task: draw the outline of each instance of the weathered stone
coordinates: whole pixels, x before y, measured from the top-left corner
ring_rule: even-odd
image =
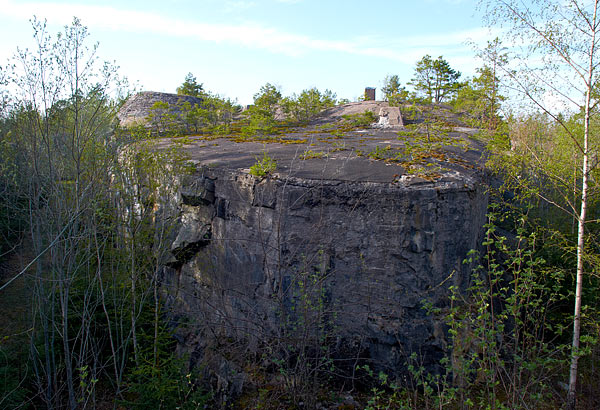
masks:
[[[196,254],[201,247],[208,245],[212,235],[212,228],[211,224],[215,211],[209,207],[195,207],[183,205],[182,208],[183,212],[179,222],[179,228],[176,237],[171,246],[171,251],[175,257],[176,262],[171,262],[171,266],[186,262]]]
[[[364,93],[365,101],[373,101],[377,98],[375,98],[376,93],[376,89],[372,87],[366,87]]]
[[[341,350],[365,355],[391,372],[402,369],[409,353],[416,351],[424,356],[425,364],[430,365],[440,358],[446,342],[437,322],[423,311],[422,303],[427,300],[438,306],[446,304],[449,286],[466,289],[470,267],[462,263],[470,249],[478,248],[487,205],[483,183],[473,179],[441,184],[432,183],[416,186],[389,183],[322,181],[289,178],[258,180],[231,170],[214,169],[203,171],[197,184],[202,185],[207,175],[214,184],[215,201],[181,206],[182,216],[173,250],[195,250],[195,255],[176,256],[180,264],[165,269],[166,287],[176,310],[196,319],[194,334],[202,335],[192,343],[188,335],[180,335],[189,351],[200,349],[213,337],[243,340],[252,345],[277,334],[282,314],[290,317],[306,282],[317,279],[321,287],[319,301],[331,315],[331,327],[345,346]],[[318,297],[304,289],[306,298]]]
[[[153,105],[157,102],[164,102],[168,103],[170,108],[174,113],[179,114],[182,106],[185,102],[189,102],[193,106],[196,104],[201,105],[203,100],[200,98],[190,96],[158,92],[146,91],[131,95],[119,111],[117,116],[122,126],[128,126],[140,124],[146,124]]]
[[[174,228],[171,259],[163,271],[162,287],[174,318],[178,319],[177,338],[181,349],[190,353],[192,361],[203,360],[227,342],[219,357],[233,358],[231,345],[240,349],[239,357],[261,350],[275,356],[281,353],[283,341],[294,345],[297,331],[317,342],[326,340],[335,359],[365,358],[389,374],[401,374],[410,353],[417,352],[428,369],[434,368],[447,345],[444,323],[423,310],[425,300],[442,309],[449,304],[449,286],[466,292],[471,267],[462,263],[470,250],[480,247],[487,204],[485,173],[480,169],[482,146],[465,133],[449,130],[443,152],[422,163],[422,173],[409,173],[405,162],[376,160],[364,152],[393,152],[393,158],[409,145],[416,147],[411,135],[399,136],[398,129],[368,127],[347,132],[342,139],[323,130],[322,123],[344,122],[344,116],[367,111],[401,117],[399,110],[389,108],[387,103],[370,101],[359,104],[350,104],[325,111],[309,130],[292,131],[285,137],[305,140],[305,144],[241,142],[223,138],[206,143],[201,137],[184,146],[185,153],[197,164],[197,174],[184,179],[179,201],[180,217]],[[248,169],[265,154],[277,161],[277,169],[267,178],[250,176]],[[300,160],[305,149],[325,154],[317,159]],[[169,148],[173,140],[163,139],[156,146]]]
[[[399,107],[391,107],[387,106],[389,107],[384,107],[380,108],[378,126],[383,128],[392,127],[404,126],[402,116]]]
[[[207,205],[215,202],[215,187],[214,182],[208,178],[201,178],[194,180],[190,180],[188,184],[184,184],[181,193],[182,203],[188,205],[194,206]]]

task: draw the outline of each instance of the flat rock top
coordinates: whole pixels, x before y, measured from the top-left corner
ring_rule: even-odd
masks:
[[[195,164],[202,166],[223,168],[245,172],[266,154],[277,162],[277,168],[272,175],[279,178],[295,177],[302,179],[386,183],[399,183],[410,185],[449,183],[469,184],[477,180],[483,165],[483,144],[472,138],[476,130],[447,123],[443,128],[428,134],[425,124],[415,124],[405,127],[379,128],[374,125],[361,127],[349,126],[343,115],[358,114],[368,110],[378,113],[380,108],[388,103],[369,101],[362,103],[347,104],[327,110],[310,124],[304,127],[283,127],[277,136],[190,136],[178,138],[164,138],[158,141],[159,147],[169,147],[178,144]]]

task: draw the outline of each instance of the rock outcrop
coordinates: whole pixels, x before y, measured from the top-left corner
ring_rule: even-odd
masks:
[[[148,121],[148,117],[151,112],[151,109],[156,102],[164,102],[168,104],[170,110],[176,114],[179,114],[182,105],[187,102],[193,106],[202,103],[202,99],[190,96],[157,92],[147,91],[140,92],[128,98],[124,105],[119,109],[118,118],[122,126],[130,126],[140,124],[146,124]]]
[[[182,336],[185,345],[194,350],[206,346],[204,339],[218,328],[218,336],[256,343],[278,333],[282,318],[303,297],[314,298],[314,305],[331,313],[328,319],[337,336],[374,360],[392,368],[401,368],[410,352],[416,351],[424,355],[430,363],[439,358],[445,345],[444,334],[424,311],[422,303],[429,300],[439,307],[447,303],[449,284],[465,290],[469,267],[461,264],[469,250],[478,247],[487,203],[483,187],[476,181],[459,181],[428,185],[327,181],[296,178],[258,180],[252,176],[220,169],[204,169],[182,192],[180,224],[172,246],[173,258],[164,272],[172,303],[178,306],[177,310],[196,321],[197,329]],[[318,290],[301,288],[311,281],[318,281]]]
[[[384,152],[410,145],[390,129],[352,130],[342,139],[327,140],[318,126],[303,144],[288,143],[307,134],[305,129],[289,134],[289,140],[266,144],[250,142],[236,143],[225,139],[188,141],[184,148],[198,167],[196,174],[186,177],[179,199],[180,217],[172,236],[171,257],[163,270],[163,287],[168,305],[172,308],[181,349],[190,352],[193,361],[202,358],[227,341],[227,352],[242,345],[243,355],[260,348],[277,358],[284,344],[321,343],[329,345],[332,357],[351,368],[360,357],[393,374],[401,372],[410,353],[417,352],[426,366],[435,366],[447,344],[444,325],[422,308],[426,301],[438,307],[448,306],[449,285],[464,291],[469,284],[470,266],[462,264],[469,250],[479,248],[487,206],[484,172],[478,167],[482,147],[463,133],[450,133],[449,137],[468,145],[448,144],[444,156],[438,154],[434,177],[407,172],[409,164],[372,159],[363,152]],[[265,177],[255,177],[247,171],[265,151],[277,161],[277,171]]]

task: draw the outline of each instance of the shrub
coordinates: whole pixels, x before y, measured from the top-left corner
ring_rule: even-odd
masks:
[[[277,165],[276,161],[272,158],[264,151],[262,159],[256,158],[256,163],[250,167],[250,174],[256,177],[264,177],[270,174],[276,170]]]

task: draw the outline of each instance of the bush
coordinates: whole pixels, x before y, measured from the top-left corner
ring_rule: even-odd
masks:
[[[366,111],[362,113],[343,115],[343,119],[351,125],[355,127],[365,127],[369,126],[374,123],[378,120],[378,116],[371,111]]]
[[[256,163],[250,167],[250,174],[256,177],[264,177],[269,174],[270,174],[276,170],[277,165],[276,161],[272,158],[264,151],[262,159],[256,158]]]

